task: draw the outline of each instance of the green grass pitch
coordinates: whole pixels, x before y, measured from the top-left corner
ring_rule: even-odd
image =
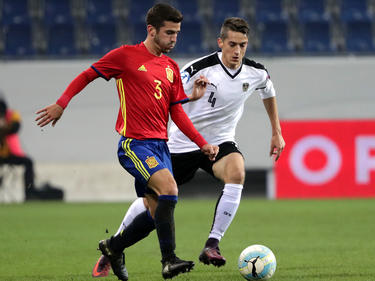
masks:
[[[222,254],[228,259],[225,267],[217,268],[198,263],[198,256],[207,237],[211,224],[215,200],[196,200],[180,198],[175,212],[177,253],[181,258],[192,259],[197,263],[192,272],[178,276],[174,280],[209,280],[220,281],[243,280],[237,269],[237,258],[243,249],[252,244],[264,244],[273,250],[277,259],[277,271],[271,280],[278,281],[351,280],[356,281],[375,280],[375,200],[321,200],[295,201],[291,200],[271,201],[256,199],[243,199],[235,219],[221,243]],[[13,281],[57,280],[62,281],[94,280],[91,276],[91,270],[98,257],[97,242],[115,232],[124,215],[129,203],[91,203],[83,204],[43,202],[0,205],[0,280]],[[160,254],[155,231],[150,236],[132,247],[126,250],[126,262],[130,281],[142,280],[143,281],[162,280],[161,273]],[[113,274],[100,280],[118,280]]]

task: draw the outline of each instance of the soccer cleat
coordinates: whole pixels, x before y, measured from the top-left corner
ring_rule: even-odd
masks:
[[[219,248],[217,247],[215,248],[207,247],[203,249],[199,257],[199,260],[205,264],[207,265],[211,264],[218,267],[225,265],[226,261],[226,259],[222,256],[221,256]]]
[[[108,276],[109,272],[111,268],[110,262],[109,258],[103,255],[101,255],[94,267],[92,271],[92,277],[104,277]]]
[[[106,239],[108,240],[101,240],[99,243],[99,249],[102,253],[103,255],[109,259],[110,263],[111,266],[114,273],[118,278],[119,280],[123,281],[127,281],[128,279],[128,273],[125,266],[125,257],[124,253],[115,253],[109,246],[110,239]]]
[[[166,261],[162,262],[162,275],[164,279],[169,279],[174,277],[181,273],[190,272],[190,271],[194,266],[194,262],[192,261],[188,261],[182,260],[177,257],[174,257],[173,259]]]

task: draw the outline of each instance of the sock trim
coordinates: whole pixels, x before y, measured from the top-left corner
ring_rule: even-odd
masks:
[[[178,196],[174,195],[161,195],[157,198],[160,200],[173,201],[177,202],[178,200]]]
[[[224,185],[224,189],[226,187],[236,188],[237,189],[241,189],[241,190],[243,189],[243,185],[241,184],[227,183]]]

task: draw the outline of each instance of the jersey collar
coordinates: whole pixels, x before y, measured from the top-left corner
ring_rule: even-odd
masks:
[[[218,61],[222,67],[223,69],[227,74],[229,76],[233,79],[240,73],[242,69],[243,63],[241,63],[241,65],[238,70],[237,72],[232,75],[228,70],[227,68],[222,62],[219,57],[219,51],[216,52],[216,57]]]

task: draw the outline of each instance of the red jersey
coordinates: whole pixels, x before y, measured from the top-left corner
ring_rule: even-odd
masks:
[[[167,56],[163,55],[159,57],[154,55],[149,52],[143,43],[136,45],[125,45],[111,51],[91,66],[100,76],[108,80],[115,77],[120,103],[120,107],[116,124],[116,129],[122,136],[138,139],[147,139],[151,138],[162,139],[168,139],[167,127],[170,105],[188,100],[183,88],[177,63]]]

